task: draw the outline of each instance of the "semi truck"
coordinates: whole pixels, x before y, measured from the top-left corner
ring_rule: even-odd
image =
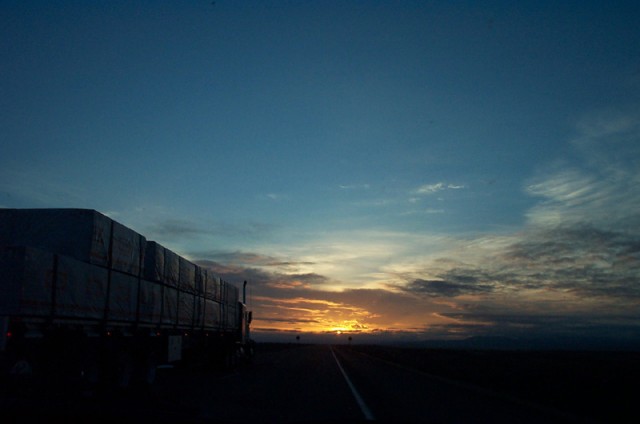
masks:
[[[127,387],[133,384],[153,384],[158,367],[194,362],[226,366],[251,359],[254,346],[250,336],[251,313],[246,306],[246,280],[242,286],[242,299],[239,287],[222,279],[214,273],[126,226],[93,209],[0,209],[0,365],[3,378],[65,378],[92,386]]]

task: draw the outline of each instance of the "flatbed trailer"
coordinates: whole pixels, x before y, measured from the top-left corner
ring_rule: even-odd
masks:
[[[193,360],[226,365],[249,359],[254,352],[250,335],[251,312],[247,309],[238,287],[219,278],[211,272],[95,210],[85,209],[0,209],[0,362],[3,375],[12,378],[65,375],[89,384],[105,384],[125,387],[133,383],[152,384],[158,365],[177,364]]]

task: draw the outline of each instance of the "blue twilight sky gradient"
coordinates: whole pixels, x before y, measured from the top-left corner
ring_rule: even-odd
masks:
[[[447,338],[477,335],[640,338],[640,3],[631,1],[529,2],[349,1],[0,1],[0,207],[72,207],[96,209],[237,283],[248,278],[257,336],[343,329],[393,338]]]

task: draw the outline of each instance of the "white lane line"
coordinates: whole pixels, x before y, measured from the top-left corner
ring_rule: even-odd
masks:
[[[362,398],[351,381],[343,368],[331,346],[330,347],[331,352],[339,368],[354,396],[366,420],[371,421],[375,420],[375,417]]]

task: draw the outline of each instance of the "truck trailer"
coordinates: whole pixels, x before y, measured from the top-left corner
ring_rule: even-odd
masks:
[[[241,299],[239,287],[221,279],[212,272],[99,212],[91,209],[0,209],[0,363],[3,376],[9,378],[62,376],[86,384],[125,387],[135,383],[153,384],[158,366],[187,363],[191,361],[227,366],[251,359],[254,344],[250,337],[251,312],[246,307],[246,280],[243,284]]]

